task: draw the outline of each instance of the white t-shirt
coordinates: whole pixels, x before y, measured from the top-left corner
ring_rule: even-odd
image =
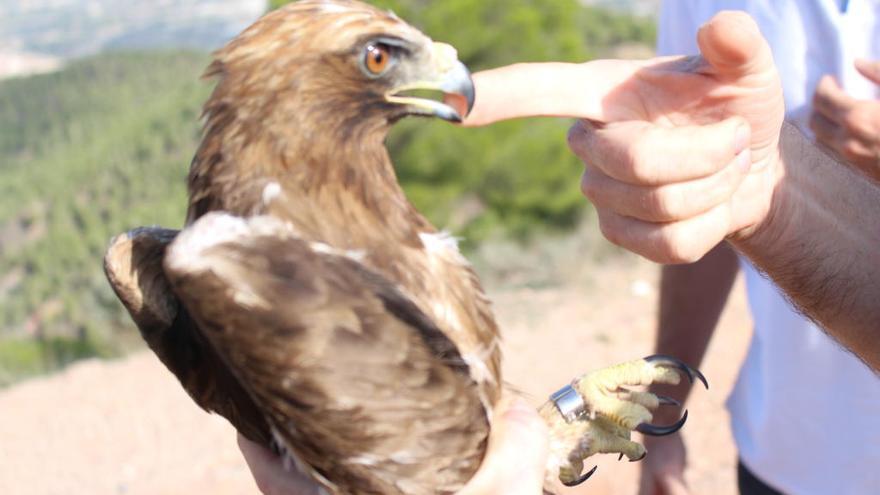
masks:
[[[734,435],[743,463],[766,483],[789,495],[821,495],[880,494],[880,378],[792,308],[776,286],[743,260],[749,302],[755,325],[755,334],[734,390],[728,402]],[[878,88],[853,69],[854,58],[880,59],[880,0],[665,0],[660,19],[658,49],[662,55],[698,53],[695,37],[698,27],[720,10],[745,10],[755,18],[771,47],[783,81],[787,118],[809,135],[807,123],[815,87],[823,74],[835,75],[849,94],[861,98],[878,98]]]

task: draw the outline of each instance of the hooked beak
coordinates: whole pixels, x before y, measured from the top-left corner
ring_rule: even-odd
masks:
[[[386,96],[386,101],[406,106],[407,112],[412,114],[436,117],[460,124],[473,107],[475,99],[475,88],[469,71],[465,65],[458,60],[456,51],[452,46],[442,43],[434,43],[432,47],[431,59],[426,70],[429,76],[396,88]],[[456,109],[444,102],[422,97],[406,95],[406,92],[426,90],[443,92],[444,97],[456,97],[463,98],[467,104],[465,115],[461,115]]]

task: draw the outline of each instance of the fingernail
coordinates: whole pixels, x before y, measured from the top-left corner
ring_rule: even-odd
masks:
[[[738,154],[745,150],[749,146],[750,142],[750,131],[749,127],[745,125],[742,125],[737,128],[735,136],[735,153]]]
[[[750,149],[746,148],[739,153],[735,159],[736,163],[736,166],[740,168],[742,172],[747,173],[750,171],[752,165],[751,154]]]

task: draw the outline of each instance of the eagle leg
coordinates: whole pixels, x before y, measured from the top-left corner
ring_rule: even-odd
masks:
[[[708,389],[708,384],[702,373],[689,367],[679,360],[666,356],[651,356],[646,358],[617,365],[590,373],[574,381],[572,385],[584,401],[585,412],[591,417],[597,417],[605,419],[628,431],[635,430],[651,435],[665,435],[676,432],[684,423],[686,416],[670,427],[661,427],[649,424],[653,416],[650,412],[663,405],[677,405],[679,401],[647,392],[632,391],[628,387],[647,386],[657,383],[677,385],[684,374],[692,384],[696,380],[701,381]]]
[[[583,460],[597,453],[618,453],[634,462],[641,460],[648,454],[644,446],[631,440],[632,430],[654,436],[667,435],[678,431],[687,420],[687,410],[676,424],[665,426],[651,425],[652,411],[661,406],[678,406],[681,402],[668,397],[633,390],[629,387],[647,386],[657,383],[676,385],[684,375],[692,383],[697,379],[708,388],[708,383],[702,373],[669,356],[651,356],[586,374],[551,396],[551,400],[543,405],[540,412],[550,428],[551,442],[551,456],[548,466],[548,477],[555,474],[565,486],[575,486],[584,482],[595,469],[582,476]]]

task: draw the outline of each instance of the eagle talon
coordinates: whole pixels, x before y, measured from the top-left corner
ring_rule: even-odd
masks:
[[[653,412],[662,406],[683,406],[678,399],[637,389],[657,384],[679,385],[685,374],[693,383],[697,380],[707,384],[702,374],[676,359],[665,356],[651,356],[646,358],[623,363],[583,375],[553,394],[541,409],[541,414],[548,422],[553,443],[551,448],[552,466],[558,479],[567,486],[576,486],[584,482],[595,470],[581,476],[584,460],[593,455],[603,453],[619,453],[618,461],[628,458],[630,462],[639,462],[647,457],[645,446],[631,439],[631,432],[636,431],[649,436],[665,436],[679,431],[687,421],[689,411],[684,410],[680,419],[671,425],[652,425]]]
[[[660,426],[649,424],[641,424],[636,427],[636,431],[649,436],[664,436],[672,434],[680,430],[684,425],[688,416],[688,411],[685,410],[681,419],[675,423],[667,426]]]
[[[657,398],[660,405],[665,406],[675,406],[677,407],[683,404],[679,401],[670,397],[659,395],[658,394]]]
[[[578,486],[582,484],[590,478],[597,470],[598,466],[594,466],[592,469],[583,475],[576,479],[571,481],[566,481],[560,478],[560,482],[567,487],[574,487]]]
[[[698,379],[702,382],[706,389],[709,389],[709,385],[707,380],[703,374],[698,370],[692,368],[680,360],[671,356],[661,355],[654,355],[644,358],[644,361],[657,366],[663,366],[675,368],[680,371],[688,377],[690,383],[694,383],[695,379]]]
[[[635,459],[632,459],[628,462],[638,462],[643,460],[647,455],[647,451],[644,451],[641,456]]]

